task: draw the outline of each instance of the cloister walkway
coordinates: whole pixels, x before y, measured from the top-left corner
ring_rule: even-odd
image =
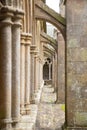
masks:
[[[39,105],[37,117],[36,124],[36,129],[34,130],[61,130],[61,126],[63,125],[65,118],[65,114],[63,108],[63,104],[55,104],[56,98],[56,93],[54,93],[54,88],[51,87],[51,85],[45,85],[43,88],[41,96],[41,100]]]

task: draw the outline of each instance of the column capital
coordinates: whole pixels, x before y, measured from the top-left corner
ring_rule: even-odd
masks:
[[[21,26],[20,21],[23,17],[24,12],[22,10],[18,10],[13,8],[10,6],[2,6],[0,10],[0,18],[1,22],[0,20],[0,25],[4,25],[7,24],[5,25],[9,24],[13,24],[14,21],[14,25],[15,23],[17,27],[17,25],[20,26]],[[12,21],[13,21],[13,22],[12,23]]]
[[[8,26],[13,25],[13,22],[11,21],[11,17],[9,16],[7,17],[1,21],[0,22],[0,27],[5,26],[5,25]]]
[[[35,55],[36,57],[38,54],[37,46],[35,45],[31,45],[30,48],[30,53]]]
[[[13,14],[12,12],[6,12],[5,14],[1,12],[0,17],[1,21],[0,19],[0,28],[3,24],[3,26],[8,25],[12,25],[13,24],[12,20]]]
[[[32,34],[28,33],[22,33],[21,36],[21,44],[28,45],[30,46],[32,42]]]
[[[9,119],[4,119],[0,120],[0,123],[7,123],[5,124],[9,123],[12,123],[12,119],[11,118]]]
[[[19,17],[23,16],[24,12],[22,9],[14,8],[12,6],[4,5],[6,6],[2,5],[0,6],[1,8],[1,13],[6,14],[8,12],[10,12],[14,14],[15,16],[16,14],[18,18]]]
[[[17,25],[20,26],[21,26],[21,22],[20,21],[23,17],[24,12],[21,10],[16,9],[11,7],[12,6],[3,6],[2,4],[0,11],[0,21],[1,19],[0,24],[6,25],[4,24],[13,24],[17,26]],[[12,21],[13,21],[13,22],[12,23]]]

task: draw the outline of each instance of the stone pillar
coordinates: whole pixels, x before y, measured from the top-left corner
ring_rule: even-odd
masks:
[[[57,54],[55,52],[54,64],[54,91],[58,90],[57,89]]]
[[[55,85],[55,64],[53,63],[55,63],[54,59],[54,55],[53,57],[52,62],[52,87],[56,86]]]
[[[42,72],[43,71],[42,64],[42,59],[40,59],[40,87],[42,85],[43,81],[42,75],[43,77]]]
[[[38,59],[38,55],[36,55],[35,58],[35,63],[34,61],[35,65],[35,83],[34,81],[35,85],[35,93],[39,92],[38,91],[38,84],[39,86],[38,82],[38,78],[39,78],[38,74],[39,70]]]
[[[19,16],[15,16],[14,19],[14,23],[12,29],[12,117],[14,123],[15,121],[15,123],[19,121],[20,117],[20,18]]]
[[[6,14],[2,14],[2,16],[6,16],[2,18],[4,19],[2,20],[0,20],[0,90],[1,88],[0,93],[0,129],[10,130],[11,126],[11,55],[12,39],[12,34],[11,29],[12,23],[11,18],[12,14],[8,12],[7,17]]]
[[[35,91],[35,103],[38,103],[39,101],[40,92],[39,94],[40,87],[40,67],[39,60],[39,56],[37,55],[38,53],[35,55],[35,80],[34,85],[35,83],[35,89],[34,87]]]
[[[65,101],[65,43],[62,35],[59,31],[58,34],[58,42],[57,46],[58,44],[57,53],[57,67],[58,73],[57,71],[58,75],[57,78],[58,76],[57,81],[57,90],[58,88],[57,93],[57,102],[60,103],[64,103]]]
[[[24,109],[25,101],[25,39],[23,34],[21,37],[21,70],[20,75],[21,73],[20,86],[21,86],[20,91],[20,99],[21,103],[20,101],[21,109],[21,114],[25,114],[25,107]]]
[[[49,63],[49,80],[51,80],[51,63]]]
[[[25,51],[25,102],[26,112],[28,115],[29,111],[30,99],[30,51],[31,39],[31,35],[30,35],[26,37]]]
[[[34,96],[35,92],[35,56],[36,52],[35,49],[36,51],[36,46],[34,45],[32,45],[30,49],[32,49],[30,51],[31,57],[30,55],[31,59],[31,87],[30,100],[31,103],[35,103],[35,94]]]
[[[67,44],[66,42],[67,48],[67,52],[66,57],[67,55],[66,62],[67,62],[66,67],[67,67],[66,72],[66,123],[65,125],[67,130],[87,130],[87,12],[87,0],[67,0],[66,4],[67,22]]]
[[[41,83],[45,82],[43,80],[43,59],[41,62]]]
[[[43,42],[40,43],[41,47],[41,85],[43,85],[44,82],[43,77],[43,67],[44,57],[43,46]],[[42,87],[43,87],[44,86],[42,86]]]
[[[40,86],[41,88],[40,83],[40,55],[38,58],[38,75],[37,73],[38,77],[38,88],[40,91]]]

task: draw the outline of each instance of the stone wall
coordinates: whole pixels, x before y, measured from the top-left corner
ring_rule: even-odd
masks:
[[[66,63],[67,67],[66,84],[67,85],[66,90],[66,110],[67,108],[66,115],[66,123],[67,127],[71,130],[83,129],[85,130],[87,129],[87,13],[87,0],[67,0],[66,10],[67,24],[67,53],[66,57],[67,59]],[[86,128],[82,128],[85,127],[86,127]]]

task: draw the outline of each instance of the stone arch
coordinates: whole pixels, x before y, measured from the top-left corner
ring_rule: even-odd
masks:
[[[43,1],[38,0],[38,1],[39,2],[35,1],[35,18],[37,19],[46,21],[52,24],[59,29],[62,34],[65,40],[65,31],[66,25],[65,20],[61,15],[57,13],[42,2]]]
[[[56,51],[57,47],[57,41],[53,39],[53,38],[46,34],[46,33],[43,32],[39,35],[41,35],[41,42],[42,42],[49,45],[55,49]]]

